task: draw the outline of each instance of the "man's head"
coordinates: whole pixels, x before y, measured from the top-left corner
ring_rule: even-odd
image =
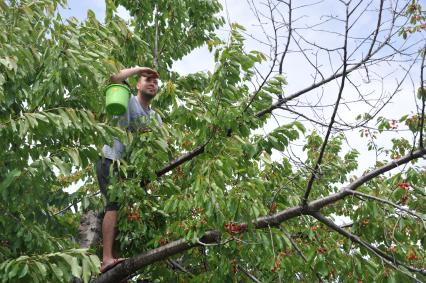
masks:
[[[142,74],[139,79],[137,85],[138,95],[140,94],[145,99],[149,101],[155,97],[157,93],[158,89],[158,75],[156,72],[155,74],[151,74],[147,75],[148,74]]]

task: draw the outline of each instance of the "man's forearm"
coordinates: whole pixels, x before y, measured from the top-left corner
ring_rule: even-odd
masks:
[[[110,82],[113,83],[121,83],[131,76],[136,75],[140,76],[140,75],[144,76],[148,76],[159,77],[159,74],[155,71],[150,68],[146,67],[141,67],[137,66],[137,67],[130,68],[121,70],[120,72],[110,77]]]
[[[123,69],[118,73],[110,77],[111,84],[112,83],[121,83],[124,81],[128,78],[134,75],[142,73],[141,72],[141,67],[132,67],[134,68]]]

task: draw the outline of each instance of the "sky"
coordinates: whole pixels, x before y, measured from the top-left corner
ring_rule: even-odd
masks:
[[[307,45],[304,39],[317,45],[330,49],[341,47],[344,38],[336,33],[344,33],[344,27],[341,21],[346,7],[338,1],[325,0],[321,1],[294,1],[294,25],[298,33],[290,45],[290,50],[284,62],[284,73],[289,83],[284,90],[286,94],[291,94],[312,84],[313,80],[313,68],[300,51],[298,44],[305,50],[312,62],[318,64],[326,78],[341,65],[342,51],[334,52],[318,51],[318,57],[314,57],[316,50]],[[259,21],[253,13],[253,6],[258,7],[261,17],[268,14],[265,4],[269,0],[219,0],[224,8],[222,15],[228,22],[216,32],[225,41],[229,35],[229,22],[237,22],[245,27],[247,36],[246,49],[263,51],[266,55],[270,53],[269,48],[258,42],[272,40],[264,35],[263,31],[271,34],[271,26],[264,17]],[[398,63],[385,62],[369,69],[369,74],[363,68],[351,75],[354,84],[359,84],[359,89],[363,95],[376,99],[390,95],[409,66],[407,62],[403,62],[404,56],[397,56]],[[300,106],[298,110],[318,121],[328,123],[341,81],[338,79],[314,91],[308,93],[297,100]],[[352,58],[359,58],[368,51],[362,43],[362,36],[375,28],[377,2],[362,1],[361,6],[350,16],[357,21],[350,31],[352,38],[349,42],[349,50],[355,50]],[[412,70],[408,79],[402,86],[402,90],[397,92],[391,103],[385,107],[380,115],[397,120],[407,112],[416,113],[415,90],[419,84],[417,65]],[[183,74],[194,73],[198,71],[212,71],[214,67],[213,55],[204,45],[173,65],[173,70]],[[64,17],[74,16],[80,20],[85,20],[88,9],[92,9],[101,22],[105,16],[105,5],[103,0],[82,1],[78,0],[68,0],[68,8],[60,11]],[[369,167],[373,166],[377,156],[372,152],[367,152],[367,141],[360,137],[358,130],[350,132],[346,132],[346,140],[343,150],[358,149],[362,154],[359,160],[360,167],[355,173],[360,174]],[[365,103],[351,103],[346,106],[341,105],[338,112],[338,118],[351,123],[357,115],[370,111],[371,107]],[[390,147],[392,137],[406,137],[409,141],[412,137],[408,132],[400,131],[396,133],[383,133],[377,140],[379,146]],[[277,120],[271,119],[263,131],[268,132],[280,124],[291,121],[295,116],[282,111],[277,113]],[[342,102],[358,99],[359,93],[351,84],[352,82],[347,82],[343,95]],[[284,43],[288,34],[284,26],[277,32],[280,38],[279,51],[283,50]],[[317,116],[307,106],[312,104],[331,105],[320,109]],[[120,5],[117,12],[120,17],[129,19],[129,13]],[[264,75],[268,72],[269,63],[258,66],[259,71]],[[303,159],[305,153],[297,145],[294,149],[295,154]],[[391,43],[395,46],[406,46],[406,42],[400,38]],[[415,41],[425,42],[423,34],[415,35]],[[325,129],[311,125],[310,129],[316,128],[319,132],[324,134]],[[393,50],[384,48],[383,57]],[[367,13],[361,15],[362,8],[368,9]],[[374,77],[384,77],[383,80],[375,80]],[[379,40],[385,36],[384,32],[379,35]],[[279,18],[281,14],[275,13],[274,17]],[[275,154],[275,158],[280,158],[280,154]],[[313,25],[323,21],[322,25]],[[263,29],[258,23],[263,22]],[[389,20],[385,15],[384,21]],[[303,39],[298,34],[303,35]]]

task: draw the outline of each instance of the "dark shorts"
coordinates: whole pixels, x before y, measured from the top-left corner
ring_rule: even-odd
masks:
[[[108,193],[108,188],[110,176],[110,169],[112,164],[113,166],[113,173],[117,173],[118,169],[117,163],[110,159],[106,158],[99,159],[96,165],[96,173],[101,193],[105,196],[106,200],[106,204],[105,211],[117,211],[119,208],[119,204],[116,202],[111,202]]]

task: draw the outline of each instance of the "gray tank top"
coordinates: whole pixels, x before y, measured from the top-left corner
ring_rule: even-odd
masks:
[[[126,112],[122,115],[113,117],[113,119],[117,119],[117,125],[130,131],[136,131],[144,127],[145,124],[151,119],[157,119],[160,125],[162,122],[161,118],[154,110],[150,109],[144,109],[139,102],[136,96],[131,96],[128,104],[128,108]],[[103,146],[102,151],[104,157],[114,160],[118,160],[122,158],[125,150],[125,145],[121,141],[114,137],[114,141],[112,146],[106,145]]]

